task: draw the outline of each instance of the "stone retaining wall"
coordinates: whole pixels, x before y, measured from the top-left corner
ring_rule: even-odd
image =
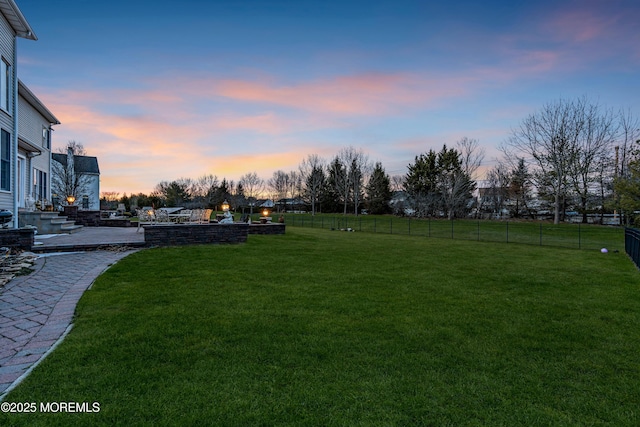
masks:
[[[249,225],[241,223],[236,223],[232,224],[178,224],[144,225],[145,242],[147,246],[172,246],[181,245],[233,243],[243,243],[247,240]]]
[[[31,228],[21,228],[17,229],[0,229],[0,247],[7,247],[29,251],[31,251],[34,244],[34,240],[35,230]]]
[[[99,226],[104,227],[129,227],[133,226],[130,219],[128,218],[111,218],[107,219],[100,219]]]
[[[250,224],[248,231],[249,234],[264,235],[274,235],[285,234],[285,223],[273,223],[269,224]]]
[[[100,226],[100,211],[78,210],[76,206],[70,206],[72,207],[65,206],[63,212],[59,214],[65,216],[70,220],[74,221],[76,225],[95,227]]]

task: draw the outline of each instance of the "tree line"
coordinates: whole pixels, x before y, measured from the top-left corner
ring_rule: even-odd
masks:
[[[634,211],[640,211],[640,165],[639,136],[640,122],[628,111],[615,111],[583,98],[570,100],[562,99],[545,104],[541,109],[531,114],[513,129],[500,148],[501,158],[494,160],[495,165],[485,171],[485,180],[479,181],[478,176],[485,154],[477,140],[465,137],[450,146],[444,143],[440,150],[430,150],[415,156],[404,175],[389,176],[380,162],[372,162],[362,149],[347,146],[327,160],[314,153],[303,159],[296,170],[289,171],[277,170],[269,179],[263,179],[255,172],[247,172],[236,182],[212,175],[159,182],[150,194],[119,195],[103,193],[105,201],[118,201],[128,206],[133,202],[139,206],[174,206],[218,208],[226,199],[235,210],[253,213],[263,199],[274,200],[276,210],[303,210],[313,213],[393,214],[426,217],[462,218],[467,217],[534,217],[537,213],[547,211],[558,224],[568,212],[580,214],[585,223],[589,214],[622,213],[629,223],[635,218]]]

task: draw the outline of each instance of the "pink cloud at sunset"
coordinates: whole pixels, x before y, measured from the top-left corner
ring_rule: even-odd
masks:
[[[521,119],[554,98],[588,95],[614,107],[637,107],[639,98],[629,88],[635,84],[640,57],[636,23],[640,18],[636,4],[631,0],[512,3],[507,7],[501,2],[459,4],[410,1],[403,8],[377,2],[364,9],[351,2],[304,6],[315,13],[299,14],[298,2],[283,2],[281,16],[274,16],[270,1],[257,2],[250,17],[224,2],[191,2],[181,4],[185,28],[198,28],[198,34],[166,31],[177,17],[145,14],[144,9],[169,3],[133,2],[128,15],[117,18],[135,23],[139,31],[132,37],[114,27],[98,33],[94,29],[103,17],[92,14],[93,3],[69,0],[47,11],[32,3],[17,0],[39,37],[38,42],[20,42],[20,77],[63,123],[54,129],[54,149],[74,140],[83,143],[88,153],[99,158],[103,191],[149,192],[160,181],[213,174],[233,181],[253,170],[267,180],[276,169],[294,170],[307,154],[318,154],[328,159],[347,145],[360,148],[398,174],[419,153],[453,144],[463,136],[479,140],[492,153]],[[73,20],[74,33],[59,32]]]
[[[616,25],[620,17],[607,13],[599,13],[593,10],[578,8],[574,8],[569,10],[565,10],[559,13],[551,19],[547,26],[551,33],[551,37],[576,43],[583,43],[602,38],[607,38],[613,34],[611,33],[616,31]]]
[[[363,75],[342,76],[331,79],[315,81],[293,85],[275,85],[268,82],[256,82],[236,80],[227,80],[216,84],[216,93],[221,96],[240,101],[264,103],[324,113],[355,115],[378,115],[393,112],[395,107],[411,106],[433,103],[436,99],[463,94],[464,88],[459,78],[448,79],[426,79],[416,76],[399,74],[393,75],[365,74]]]
[[[268,113],[250,116],[237,116],[227,115],[215,118],[209,122],[212,127],[219,131],[234,130],[251,131],[264,134],[277,135],[285,133],[290,130],[296,124],[292,121],[278,116],[274,113],[270,112]]]

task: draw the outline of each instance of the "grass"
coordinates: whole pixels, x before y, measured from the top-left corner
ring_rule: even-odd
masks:
[[[632,426],[640,424],[640,274],[623,253],[602,254],[595,250],[577,250],[362,233],[352,233],[291,227],[284,236],[251,236],[247,244],[232,246],[201,246],[152,249],[135,253],[110,268],[81,299],[74,328],[65,341],[7,398],[7,402],[100,402],[99,414],[0,414],[0,425],[157,425],[289,425],[358,426],[381,425]]]
[[[357,231],[387,234],[407,235],[449,239],[507,243],[517,243],[541,246],[552,246],[585,249],[599,249],[603,247],[609,248],[623,241],[624,230],[620,227],[562,223],[557,225],[541,221],[505,221],[471,220],[420,219],[385,215],[361,215],[356,217],[352,215],[320,214],[313,216],[306,214],[285,214],[287,224],[298,227],[329,229],[353,229]]]

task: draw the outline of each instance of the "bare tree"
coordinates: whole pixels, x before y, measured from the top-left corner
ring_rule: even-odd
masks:
[[[597,104],[589,104],[581,100],[576,106],[577,120],[579,121],[577,125],[579,133],[569,170],[570,178],[573,188],[580,201],[580,208],[583,217],[582,222],[587,224],[588,202],[592,196],[596,185],[600,184],[603,168],[609,161],[612,147],[618,132],[618,122],[613,113],[609,110],[602,111]]]
[[[614,209],[620,210],[620,225],[624,222],[628,224],[631,218],[622,208],[621,201],[621,195],[617,189],[625,187],[624,183],[629,184],[631,173],[630,165],[632,161],[637,168],[637,159],[634,159],[633,153],[637,148],[637,142],[640,137],[640,119],[634,116],[630,110],[622,110],[619,112],[620,128],[619,136],[620,142],[615,147],[614,171],[613,176],[614,185],[612,187],[614,191],[613,196],[613,201]]]
[[[468,212],[472,198],[472,193],[475,188],[475,181],[473,181],[467,171],[473,169],[473,164],[464,162],[471,162],[473,159],[473,155],[469,153],[464,154],[455,149],[447,149],[446,144],[438,155],[438,159],[439,173],[437,179],[437,186],[443,209],[447,214],[448,219],[452,219],[457,216],[462,216]]]
[[[240,177],[240,182],[243,188],[244,194],[248,201],[250,209],[250,214],[253,214],[253,208],[256,202],[258,197],[263,193],[265,184],[263,179],[258,176],[256,172],[251,172],[245,174]]]
[[[492,214],[495,216],[501,217],[506,203],[510,196],[509,185],[510,187],[511,178],[507,166],[503,163],[499,162],[491,169],[487,173],[488,188],[485,188],[485,193],[481,199],[481,204],[487,203]],[[483,208],[485,206],[481,206],[479,209]]]
[[[343,204],[343,214],[346,216],[351,188],[350,176],[348,172],[348,168],[339,156],[336,156],[328,167],[329,182],[335,192],[341,200]]]
[[[216,175],[210,174],[202,175],[194,181],[193,188],[193,194],[194,202],[198,204],[201,207],[211,207],[215,205],[214,201],[216,190],[219,185],[219,181]]]
[[[620,176],[625,177],[627,174],[627,166],[632,158],[632,151],[636,142],[640,137],[640,119],[634,116],[630,110],[621,110],[618,115],[620,123],[620,144],[615,147],[616,152],[615,165],[615,177]]]
[[[65,146],[57,149],[56,152],[60,154],[67,154],[70,148],[74,155],[83,156],[87,156],[87,153],[82,143],[78,142],[74,140],[70,140]]]
[[[394,192],[402,191],[404,189],[404,185],[405,177],[402,175],[394,175],[392,176],[391,177],[391,190]]]
[[[582,118],[581,111],[584,100],[571,101],[561,100],[544,105],[542,109],[536,113],[530,115],[516,128],[512,130],[512,134],[503,149],[508,157],[518,156],[525,157],[532,162],[535,167],[533,175],[539,187],[543,180],[552,188],[554,200],[554,224],[559,223],[562,207],[566,193],[571,171],[571,164],[574,160],[582,127]]]
[[[316,154],[312,154],[303,160],[299,168],[304,187],[304,193],[311,205],[312,216],[316,214],[316,206],[319,202],[322,190],[325,184],[326,179],[324,171],[325,163],[323,159]]]
[[[460,154],[460,158],[463,171],[473,180],[477,179],[476,174],[484,159],[485,153],[484,148],[481,148],[478,140],[464,137],[457,142],[457,148]]]
[[[288,198],[293,199],[299,198],[301,196],[302,188],[302,178],[300,173],[296,171],[291,171],[286,175],[288,176],[287,185],[287,189],[286,193]]]
[[[281,200],[286,198],[288,186],[289,186],[289,177],[287,173],[281,170],[279,170],[274,172],[272,178],[268,179],[267,185],[269,189],[276,204]]]
[[[363,198],[364,187],[366,182],[366,179],[372,167],[367,155],[361,150],[350,146],[340,150],[336,157],[344,167],[344,175],[339,180],[341,187],[339,191],[344,200],[344,214],[346,214],[348,203],[353,202],[354,208],[354,212],[357,216],[359,206]]]
[[[51,186],[54,193],[64,198],[71,196],[76,200],[82,195],[92,196],[93,192],[91,188],[91,176],[87,173],[78,168],[76,164],[77,156],[86,156],[86,152],[82,144],[75,141],[69,141],[65,147],[58,150],[58,159],[53,161],[51,167]]]

